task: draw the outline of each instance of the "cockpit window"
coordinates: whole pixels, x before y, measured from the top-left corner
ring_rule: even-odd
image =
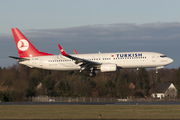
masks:
[[[161,58],[168,57],[165,55],[160,55]]]

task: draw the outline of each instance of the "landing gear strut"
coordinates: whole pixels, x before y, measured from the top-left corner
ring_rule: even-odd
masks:
[[[156,75],[158,73],[158,69],[156,69]]]
[[[95,72],[93,68],[90,69],[91,71],[89,75],[91,77],[95,77],[96,76]]]

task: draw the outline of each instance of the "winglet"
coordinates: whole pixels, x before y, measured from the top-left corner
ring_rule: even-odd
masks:
[[[68,55],[61,46],[62,45],[58,44],[60,51],[63,56],[68,56]]]
[[[76,50],[74,48],[74,53],[77,54],[78,54]]]

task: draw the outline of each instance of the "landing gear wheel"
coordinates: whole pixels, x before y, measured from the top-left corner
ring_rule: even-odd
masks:
[[[89,76],[91,77],[95,77],[96,76],[95,72],[90,72]]]

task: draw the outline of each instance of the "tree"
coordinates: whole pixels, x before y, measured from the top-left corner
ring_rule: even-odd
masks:
[[[29,80],[28,78],[29,82],[29,88],[32,89],[36,89],[34,88],[38,86],[37,85],[42,81],[41,73],[39,69],[31,69],[30,72],[29,77],[28,75]]]
[[[121,74],[120,74],[117,81],[117,85],[126,84],[127,83],[127,79],[125,78],[123,73]]]
[[[86,97],[91,96],[92,89],[91,88],[90,80],[87,78],[83,76],[79,76],[77,80],[75,82],[74,80],[73,86],[74,94],[77,96],[82,97]]]
[[[42,84],[43,88],[45,89],[45,93],[48,95],[52,96],[56,96],[56,93],[54,91],[55,80],[53,79],[51,75],[48,75],[43,79]]]
[[[98,73],[96,77],[92,78],[93,83],[95,84],[94,91],[96,91],[97,92],[99,97],[102,97],[106,95],[107,93],[108,92],[104,90],[106,90],[105,85],[108,80],[107,76],[103,73]]]
[[[69,96],[71,92],[70,93],[71,88],[68,81],[64,80],[60,81],[59,81],[55,84],[57,84],[57,88],[55,85],[56,88],[54,89],[56,89],[59,96]]]
[[[115,83],[112,82],[112,80],[109,80],[105,83],[106,93],[109,93],[111,96],[112,97],[116,94],[115,91]]]
[[[13,65],[12,67],[8,67],[7,70],[5,67],[2,71],[1,79],[0,82],[1,80],[1,85],[6,86],[11,86],[13,82],[17,80],[18,78],[18,69],[17,71],[18,67],[17,65]]]
[[[132,94],[132,90],[129,88],[128,84],[120,84],[122,85],[118,85],[116,88],[117,92],[117,97],[122,99],[126,98]]]
[[[178,97],[180,97],[180,66],[176,72],[176,75],[174,76],[176,76],[174,80],[173,81],[174,84],[178,91]]]
[[[136,89],[139,90],[137,89],[144,91],[142,92],[146,95],[148,95],[148,92],[150,88],[149,85],[148,74],[145,68],[141,68],[143,69],[139,69],[137,72],[136,85]]]

